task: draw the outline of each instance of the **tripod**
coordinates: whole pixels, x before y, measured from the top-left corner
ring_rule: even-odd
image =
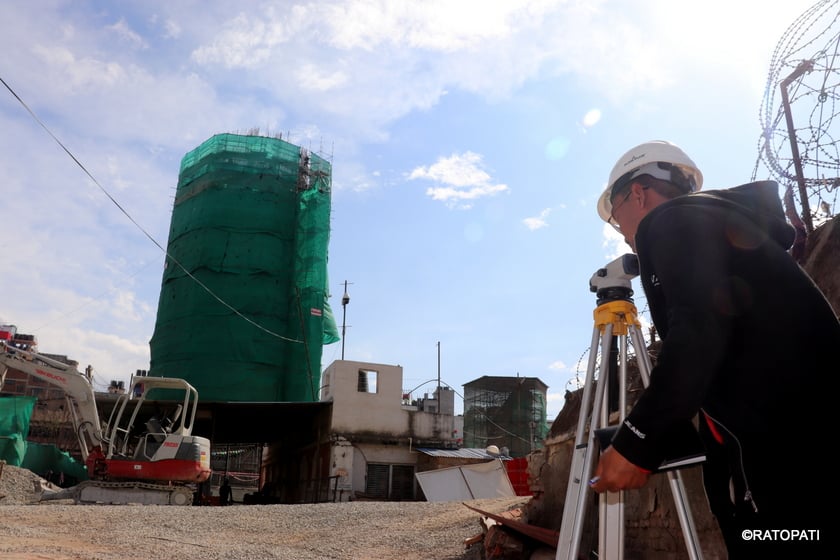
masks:
[[[585,515],[587,492],[596,457],[594,440],[596,429],[608,427],[611,391],[609,385],[617,380],[610,378],[609,372],[614,338],[618,343],[618,398],[619,424],[623,421],[626,409],[627,345],[629,338],[637,352],[637,360],[643,385],[647,388],[651,366],[644,342],[632,297],[631,280],[638,275],[638,262],[634,254],[626,254],[597,271],[590,281],[590,290],[597,293],[597,306],[594,312],[594,326],[586,375],[556,556],[556,560],[577,560]],[[605,492],[599,496],[598,557],[607,560],[621,560],[624,555],[624,492]],[[691,560],[702,560],[696,529],[687,499],[681,475],[678,470],[668,470],[667,474],[688,553]],[[600,345],[600,369],[593,402],[592,389]]]

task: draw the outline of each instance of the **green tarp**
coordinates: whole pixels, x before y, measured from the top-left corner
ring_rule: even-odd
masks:
[[[53,444],[42,444],[31,442],[27,442],[26,456],[20,466],[29,470],[53,482],[59,483],[63,482],[68,485],[89,479],[85,465],[77,461],[66,452],[62,451]]]
[[[339,340],[334,316],[328,304],[327,253],[330,233],[331,165],[325,159],[277,138],[222,134],[214,136],[183,157],[175,196],[155,328],[150,344],[151,354],[150,375],[184,378],[197,388],[201,401],[317,402],[323,346]]]
[[[72,480],[80,481],[88,478],[86,467],[52,444],[43,444],[27,441],[31,417],[38,398],[31,396],[9,396],[0,398],[0,460],[4,460],[7,464],[27,469],[41,476],[58,479],[65,475]]]
[[[29,432],[30,420],[37,398],[29,396],[11,396],[0,398],[0,459],[13,466],[21,466],[26,453],[26,438]]]

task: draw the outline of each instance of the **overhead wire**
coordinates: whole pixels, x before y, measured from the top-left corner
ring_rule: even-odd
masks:
[[[46,125],[5,80],[0,75],[0,81],[13,96],[29,114],[75,163],[85,174],[130,221],[156,246],[161,250],[168,259],[176,265],[192,280],[219,303],[244,320],[267,334],[288,342],[303,343],[302,340],[285,337],[268,329],[247,317],[234,307],[221,298],[188,270],[174,257],[144,228],[138,223],[100,183],[82,163]]]

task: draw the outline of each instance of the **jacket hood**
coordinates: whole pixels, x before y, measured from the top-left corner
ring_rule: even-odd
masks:
[[[787,223],[783,207],[778,192],[778,183],[774,181],[759,181],[725,189],[709,190],[679,197],[671,202],[683,205],[711,205],[723,207],[730,211],[743,215],[753,222],[772,239],[786,250],[792,246],[795,236],[795,229]]]

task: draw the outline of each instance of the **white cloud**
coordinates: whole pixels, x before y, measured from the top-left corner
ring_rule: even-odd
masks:
[[[113,62],[107,62],[88,57],[77,58],[69,49],[61,47],[46,47],[39,44],[32,48],[34,53],[51,68],[61,69],[63,83],[54,84],[61,90],[73,93],[95,90],[99,88],[110,88],[125,78],[126,73],[120,64]]]
[[[527,81],[540,75],[578,75],[595,89],[604,86],[612,94],[621,95],[621,81],[631,88],[653,88],[671,75],[649,60],[659,52],[655,45],[644,45],[645,34],[598,11],[601,2],[573,3],[538,0],[514,3],[473,0],[455,3],[437,0],[417,4],[370,0],[357,2],[311,3],[284,10],[271,7],[240,13],[205,32],[209,40],[193,48],[192,59],[201,66],[221,65],[226,68],[254,70],[245,78],[259,87],[275,91],[280,103],[287,101],[337,116],[334,126],[344,126],[356,136],[380,136],[378,129],[415,110],[433,107],[448,91],[468,91],[494,100],[505,98]],[[606,53],[609,64],[595,58]]]
[[[655,91],[696,78],[699,71],[716,77],[721,65],[756,64],[750,57],[720,56],[713,65],[684,63],[696,59],[697,42],[671,36],[694,28],[694,22],[706,22],[720,13],[718,9],[697,7],[690,25],[659,25],[663,33],[647,34],[651,21],[659,22],[664,9],[672,20],[685,21],[675,8],[656,0],[628,8],[601,0],[578,2],[535,0],[516,2],[466,0],[455,3],[444,0],[431,0],[421,3],[361,0],[340,2],[306,2],[290,6],[270,2],[230,14],[211,3],[203,13],[189,15],[174,4],[161,9],[167,22],[180,22],[180,40],[189,46],[198,73],[211,84],[214,80],[213,66],[241,70],[242,86],[273,92],[276,107],[294,107],[303,115],[329,113],[332,133],[351,135],[358,141],[386,141],[388,124],[414,111],[427,109],[439,103],[448,91],[474,93],[492,101],[504,99],[529,81],[553,77],[572,82],[600,96],[622,103],[633,93]],[[591,109],[579,123],[585,130],[599,123],[601,109]],[[728,33],[715,49],[734,53],[733,39]],[[549,158],[563,157],[562,144],[547,146]],[[740,79],[737,68],[726,74],[733,88]],[[637,112],[639,101],[632,106],[622,105],[622,112]]]
[[[164,24],[164,28],[165,32],[164,37],[167,38],[176,39],[181,36],[182,30],[181,26],[176,22],[168,18]]]
[[[469,151],[462,154],[454,154],[447,158],[441,158],[433,165],[426,167],[419,167],[411,172],[409,179],[425,178],[440,182],[447,183],[456,187],[464,187],[479,184],[486,184],[491,177],[481,168],[482,156]]]
[[[427,189],[426,194],[434,200],[440,200],[446,202],[449,207],[458,207],[464,209],[472,208],[472,204],[464,202],[473,200],[487,196],[491,196],[507,190],[507,186],[501,185],[481,185],[466,189],[447,187],[435,187]]]
[[[106,28],[113,31],[124,41],[138,48],[147,48],[148,45],[144,39],[137,33],[130,28],[124,18],[122,18],[116,23]]]
[[[156,6],[151,19],[163,37],[178,37],[178,47],[191,51],[191,60],[172,56],[169,67],[129,67],[125,53],[114,47],[126,40],[156,52],[160,47],[121,18],[104,32],[89,18],[46,11],[17,9],[8,19],[22,22],[20,28],[39,30],[63,29],[68,57],[62,65],[65,71],[44,75],[42,91],[64,93],[68,90],[55,84],[72,83],[86,92],[121,81],[127,94],[133,115],[156,114],[152,103],[195,109],[194,123],[212,121],[205,127],[217,132],[243,126],[237,108],[255,99],[216,99],[210,92],[219,74],[211,66],[255,70],[237,75],[242,86],[272,92],[273,102],[266,112],[284,112],[285,107],[298,107],[301,114],[330,113],[330,130],[352,135],[359,140],[383,141],[387,124],[415,110],[433,106],[449,91],[467,91],[493,99],[504,98],[528,80],[555,75],[582,84],[589,90],[620,100],[635,91],[652,91],[683,80],[696,79],[697,72],[712,67],[697,60],[697,41],[684,41],[684,34],[714,27],[717,41],[702,43],[702,52],[720,52],[710,73],[731,65],[726,78],[741,81],[739,70],[760,60],[758,73],[766,73],[765,55],[778,33],[767,33],[769,21],[743,29],[744,18],[719,18],[721,3],[693,7],[690,19],[666,2],[647,2],[630,9],[600,0],[573,2],[534,0],[515,2],[468,0],[456,3],[440,0],[417,3],[396,3],[385,0],[368,0],[352,2],[265,3],[231,14],[228,5],[209,3],[198,12],[174,2]],[[23,37],[17,29],[8,30],[8,44],[38,44],[47,51],[55,48],[57,38],[44,31]],[[124,75],[137,76],[143,72],[165,81],[165,91],[150,87],[147,82],[122,79]],[[739,6],[737,10],[762,18],[771,18],[767,10]],[[63,114],[72,114],[80,99],[65,100]],[[736,25],[738,38],[749,32],[755,36],[733,48]],[[651,34],[644,31],[667,19],[668,23],[655,26],[662,33]],[[94,98],[87,103],[102,112],[106,109]],[[196,81],[212,86],[206,90],[196,89]],[[802,9],[795,6],[785,8],[794,15]],[[103,58],[102,52],[113,52],[111,60]],[[159,122],[174,122],[170,115]],[[84,118],[94,119],[89,109]],[[207,137],[202,131],[194,139]]]
[[[602,230],[603,236],[603,241],[602,245],[606,251],[605,256],[608,260],[612,260],[632,251],[631,247],[626,243],[623,236],[614,229],[611,225],[604,223]]]
[[[423,179],[431,180],[442,185],[428,188],[425,193],[433,199],[446,202],[448,206],[455,207],[468,208],[472,206],[466,202],[489,196],[493,196],[509,190],[507,185],[493,182],[491,177],[483,168],[481,155],[469,151],[464,153],[441,158],[435,163],[427,167],[423,166],[415,168],[408,176],[408,180]]]
[[[371,51],[385,43],[392,45],[405,45],[416,48],[445,52],[471,48],[486,41],[503,39],[511,34],[518,18],[526,12],[536,16],[536,12],[543,10],[546,5],[543,1],[510,3],[506,2],[488,2],[484,0],[464,0],[457,2],[442,0],[428,0],[421,3],[398,3],[388,0],[371,0],[330,6],[326,12],[325,22],[331,29],[330,37],[333,44],[342,49],[364,48]]]
[[[567,370],[567,367],[565,363],[559,360],[558,361],[552,362],[548,367],[550,370],[561,371]]]
[[[318,37],[312,34],[313,29],[306,29],[311,23],[317,22],[317,18],[307,21],[308,9],[298,6],[279,14],[270,8],[262,14],[249,15],[241,12],[223,25],[223,29],[218,31],[210,43],[196,48],[191,57],[200,64],[220,64],[227,68],[255,68],[268,60],[276,49],[286,50],[278,53],[283,60],[290,60],[290,54],[298,54],[293,47],[284,46],[295,36],[311,39]]]
[[[305,89],[321,91],[328,91],[343,85],[348,81],[348,76],[342,71],[324,72],[318,67],[312,64],[306,64],[297,69],[295,73],[302,88]]]
[[[536,216],[523,219],[523,223],[529,230],[533,231],[548,226],[547,220],[546,219],[551,212],[551,208],[544,209]]]

